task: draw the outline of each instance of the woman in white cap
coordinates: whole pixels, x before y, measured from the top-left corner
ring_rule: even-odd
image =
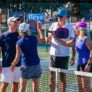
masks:
[[[37,40],[37,37],[32,35],[30,37],[28,27],[29,26],[25,23],[21,23],[19,26],[19,34],[21,37],[20,41],[19,39],[16,45],[16,55],[15,59],[14,59],[12,64],[11,65],[11,70],[14,71],[15,66],[18,62],[21,54],[21,74],[20,83],[20,87],[19,92],[25,92],[26,88],[26,86],[28,82],[29,79],[32,79],[33,85],[33,92],[39,92],[39,79],[41,75],[42,71],[41,73],[40,61],[37,50],[37,42],[41,42],[40,43],[44,42],[44,38],[43,33],[41,29],[41,25],[38,21],[37,24],[37,29],[39,33],[38,38]]]
[[[80,71],[92,72],[92,66],[91,68],[92,63],[91,65],[92,61],[92,43],[89,38],[87,34],[87,25],[85,21],[82,21],[78,22],[75,26],[74,24],[76,35],[78,36],[72,41],[65,41],[56,37],[54,33],[53,34],[54,38],[58,41],[65,46],[73,46],[75,44],[76,51],[78,55],[78,59],[77,70]],[[85,77],[81,76],[78,76],[78,80],[79,92],[92,92],[91,88],[90,87],[90,78]]]

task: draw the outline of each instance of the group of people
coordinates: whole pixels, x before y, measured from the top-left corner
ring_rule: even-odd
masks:
[[[69,47],[72,47],[72,56],[70,60],[70,65],[73,65],[75,61],[75,56],[77,52],[78,57],[77,55],[77,70],[80,71],[88,72],[92,72],[92,41],[91,41],[88,33],[87,24],[84,20],[80,20],[76,25],[72,25],[66,21],[67,19],[67,10],[64,8],[63,8],[59,10],[57,14],[58,22],[53,23],[50,27],[51,34],[50,38],[52,38],[51,42],[50,55],[50,67],[65,69],[68,69],[67,62],[68,64],[69,52]],[[78,76],[78,82],[79,92],[91,92],[92,90],[90,87],[90,78],[87,78],[82,76]],[[61,87],[61,92],[65,92],[66,84],[66,75],[64,73],[60,73]],[[50,72],[50,92],[55,92],[55,81],[52,80],[55,80],[55,74],[52,72]],[[60,28],[62,32],[63,32],[61,28],[65,29],[65,33],[63,35],[63,37],[61,33],[57,35],[57,29],[59,33]],[[65,35],[67,36],[64,37],[64,35]],[[75,29],[75,33],[74,31]],[[61,38],[60,36],[61,34]]]
[[[18,83],[20,78],[20,87],[19,92],[25,92],[26,88],[26,85],[29,79],[32,79],[33,85],[33,92],[39,92],[39,79],[42,73],[40,65],[40,61],[37,50],[37,42],[41,43],[45,40],[44,39],[43,33],[41,29],[41,25],[40,22],[37,22],[37,29],[39,33],[38,37],[30,35],[29,36],[29,31],[28,24],[24,23],[19,24],[18,21],[18,19],[14,17],[10,17],[7,22],[9,29],[7,32],[0,34],[0,50],[2,50],[2,66],[0,66],[1,78],[2,83],[0,87],[0,92],[6,92],[6,89],[9,83],[13,83],[12,84],[11,92],[18,92]],[[18,27],[18,32],[16,31],[17,29]],[[20,67],[21,64],[21,69]]]
[[[26,90],[26,86],[28,82],[29,79],[32,79],[33,91],[34,92],[39,92],[39,80],[41,76],[42,73],[40,63],[40,59],[37,50],[37,43],[43,43],[44,41],[49,42],[51,43],[50,52],[50,57],[49,66],[52,67],[57,68],[68,69],[68,64],[70,61],[70,65],[73,65],[75,61],[75,52],[77,52],[78,56],[78,63],[77,70],[80,71],[87,71],[89,72],[91,68],[92,54],[91,49],[92,51],[92,43],[90,40],[90,39],[87,34],[87,25],[85,21],[82,21],[78,22],[73,28],[73,25],[67,22],[67,11],[65,8],[61,8],[57,13],[58,22],[53,23],[49,28],[50,34],[46,40],[45,40],[41,26],[41,24],[38,20],[37,23],[37,27],[38,35],[37,37],[32,35],[30,35],[29,28],[28,24],[24,23],[18,24],[18,18],[12,17],[9,18],[7,22],[9,29],[7,32],[0,34],[0,51],[2,51],[2,66],[0,66],[1,77],[2,83],[0,88],[0,92],[6,92],[6,89],[9,83],[13,83],[12,84],[11,92],[18,92],[18,83],[20,78],[20,85],[19,92],[25,92]],[[90,80],[82,77],[78,77],[79,91],[80,92],[91,92],[90,86],[87,86],[88,84],[86,85],[86,80],[90,82]],[[50,92],[55,92],[55,73],[51,71],[50,74],[50,80],[49,84],[50,88]],[[65,92],[66,82],[66,76],[64,73],[60,73],[61,91],[61,92]],[[67,32],[65,36],[66,37],[57,37],[57,34],[56,36],[55,32],[58,28],[62,28]],[[69,62],[69,47],[72,47],[72,56]],[[86,89],[86,86],[90,87]],[[17,29],[18,27],[18,32],[16,31]],[[75,35],[76,33],[76,37]]]

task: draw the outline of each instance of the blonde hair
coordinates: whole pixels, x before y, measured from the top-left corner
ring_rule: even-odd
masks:
[[[22,36],[28,36],[28,31],[25,32],[19,31],[19,35]]]
[[[78,29],[79,31],[83,31],[84,33],[84,35],[90,36],[88,35],[88,31],[87,28],[79,27]]]

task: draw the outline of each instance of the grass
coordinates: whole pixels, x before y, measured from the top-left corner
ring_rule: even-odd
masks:
[[[46,47],[46,45],[44,46],[38,46],[38,53],[41,58],[48,58],[49,56],[49,47]]]
[[[49,92],[49,72],[48,68],[44,67],[43,66],[43,71],[42,75],[40,79],[39,92]],[[67,85],[66,92],[77,92],[78,88],[77,89],[76,85],[73,84],[77,84],[77,82],[76,77],[71,75],[67,75],[66,79],[67,83]],[[26,92],[32,92],[32,81],[31,79],[28,83],[27,87]],[[58,92],[60,92],[60,85],[59,74],[58,77]],[[6,92],[10,92],[11,87],[11,83],[8,87]],[[75,80],[72,80],[73,79]]]
[[[40,80],[39,92],[49,92],[49,72],[47,70],[43,72],[41,77]],[[31,79],[28,83],[26,92],[32,92],[32,81]],[[10,92],[11,87],[11,83],[8,87],[6,92]],[[0,84],[1,86],[1,82]]]
[[[41,68],[43,68],[43,72],[41,78],[40,79],[39,92],[49,92],[49,72],[48,67],[45,67],[45,65]],[[76,86],[77,84],[77,80],[76,76],[68,75],[67,75],[66,79],[67,83],[67,87],[66,92],[77,92],[78,91],[78,87]],[[49,57],[49,45],[48,48],[45,47],[46,45],[42,46],[38,46],[38,53],[40,57],[41,58],[46,59],[44,58],[48,59]],[[28,83],[27,87],[27,91],[25,92],[32,92],[32,82],[31,79]],[[11,87],[11,83],[8,87],[6,92],[10,92]],[[60,81],[58,78],[58,85],[59,83],[58,89],[59,87],[59,92],[60,92]],[[1,82],[0,84],[1,86]]]
[[[39,91],[40,90],[39,92],[49,92],[49,73],[46,69],[48,69],[47,66],[45,70],[46,71],[43,71],[40,81]],[[38,53],[41,59],[42,58],[48,58],[49,56],[49,48],[46,49],[46,48],[43,47],[45,46],[38,46]],[[31,79],[28,83],[27,88],[27,92],[32,92],[32,83]],[[8,87],[6,92],[10,92],[11,87],[11,83]],[[1,58],[1,53],[0,56]],[[46,50],[48,49],[48,51]],[[0,84],[1,86],[1,82]],[[45,68],[45,67],[44,66],[44,68]]]
[[[43,71],[42,75],[40,79],[39,92],[49,92],[49,72],[48,67],[44,67],[45,65],[42,67],[44,68]],[[48,59],[49,57],[49,46],[46,47],[45,43],[43,46],[38,46],[38,53],[40,57],[41,58],[46,59],[44,58]],[[31,79],[28,83],[27,87],[27,91],[25,92],[32,92],[32,82]],[[10,92],[11,86],[11,84],[10,84],[7,89],[7,92]],[[67,80],[67,83],[70,84],[70,82],[71,84],[71,80]],[[73,81],[72,81],[73,84],[75,82]],[[68,74],[67,79],[69,76]],[[66,91],[69,92],[69,91],[70,90]],[[60,91],[60,86],[59,89]],[[72,92],[71,90],[70,92]],[[71,76],[71,78],[72,78],[72,77]],[[60,85],[60,82],[59,83]]]
[[[41,77],[40,82],[39,88],[39,92],[49,92],[49,73],[46,71],[44,71]],[[32,92],[32,81],[30,80],[28,84],[27,91],[28,92]]]

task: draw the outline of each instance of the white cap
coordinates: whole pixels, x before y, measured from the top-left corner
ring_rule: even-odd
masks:
[[[29,29],[29,25],[25,23],[21,23],[19,26],[19,31],[24,32],[25,32]]]
[[[14,21],[18,19],[19,18],[14,17],[11,17],[7,20],[7,24]]]

